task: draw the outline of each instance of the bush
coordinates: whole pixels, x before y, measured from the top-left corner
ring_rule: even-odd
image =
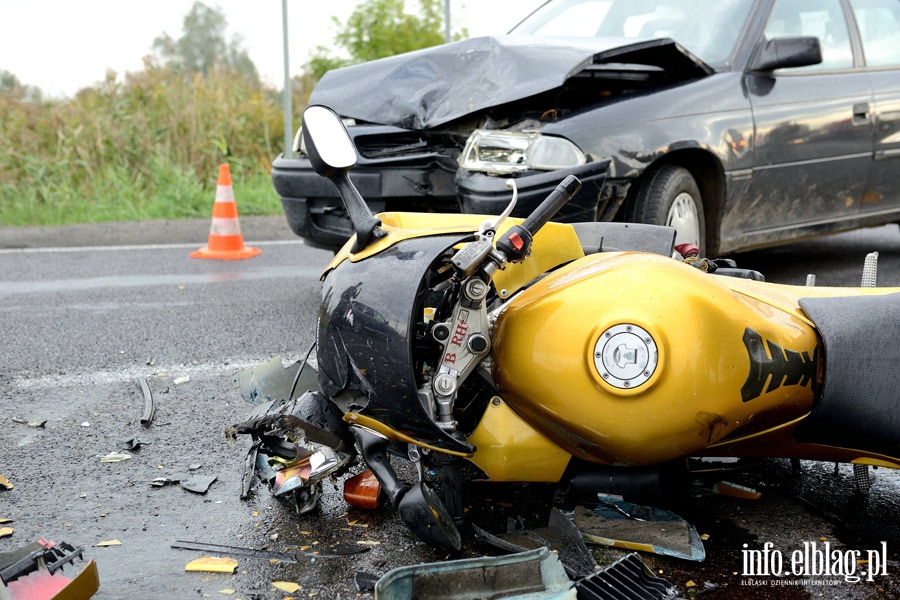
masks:
[[[0,163],[0,224],[26,225],[210,216],[219,163],[230,163],[240,214],[278,213],[282,209],[269,180],[270,161],[280,150],[283,128],[283,112],[275,91],[265,88],[257,80],[225,67],[204,74],[178,72],[170,67],[158,67],[148,62],[143,71],[128,74],[120,83],[111,72],[103,83],[80,91],[72,100],[46,100],[20,84],[0,88]]]

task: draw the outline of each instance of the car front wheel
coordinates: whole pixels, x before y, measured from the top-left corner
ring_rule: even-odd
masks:
[[[702,198],[697,184],[693,176],[685,168],[673,165],[666,165],[646,175],[635,196],[630,219],[634,222],[672,226],[676,229],[676,245],[687,243],[695,244],[700,250],[702,256],[705,249],[705,224]]]

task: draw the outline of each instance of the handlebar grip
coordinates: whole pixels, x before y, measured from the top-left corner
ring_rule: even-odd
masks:
[[[582,187],[581,181],[575,175],[568,175],[526,219],[521,226],[528,231],[532,236],[536,233],[549,221],[553,218],[556,214]]]
[[[579,179],[573,175],[568,175],[525,220],[521,225],[512,225],[496,242],[496,248],[504,254],[510,262],[521,262],[530,254],[533,235],[539,231],[580,189],[582,185]]]

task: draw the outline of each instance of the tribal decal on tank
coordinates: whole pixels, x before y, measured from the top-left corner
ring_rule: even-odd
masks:
[[[795,385],[804,386],[811,381],[815,387],[818,346],[813,351],[811,356],[809,352],[799,352],[783,348],[770,340],[765,342],[760,334],[747,327],[742,338],[750,357],[750,371],[746,380],[741,389],[742,401],[747,402],[761,396],[765,387],[765,392],[770,392],[782,386]]]

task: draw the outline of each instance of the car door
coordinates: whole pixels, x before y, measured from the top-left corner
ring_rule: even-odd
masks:
[[[746,74],[745,79],[755,125],[753,168],[749,200],[742,211],[743,231],[758,242],[774,242],[803,234],[798,229],[816,233],[842,228],[842,223],[856,215],[865,189],[873,154],[872,95],[869,76],[858,66],[841,0],[774,0],[758,43],[780,37],[813,36],[820,38],[822,64]]]
[[[866,68],[873,86],[874,159],[867,189],[863,196],[860,209],[861,217],[877,218],[879,214],[900,212],[900,0],[849,0],[860,35]]]

